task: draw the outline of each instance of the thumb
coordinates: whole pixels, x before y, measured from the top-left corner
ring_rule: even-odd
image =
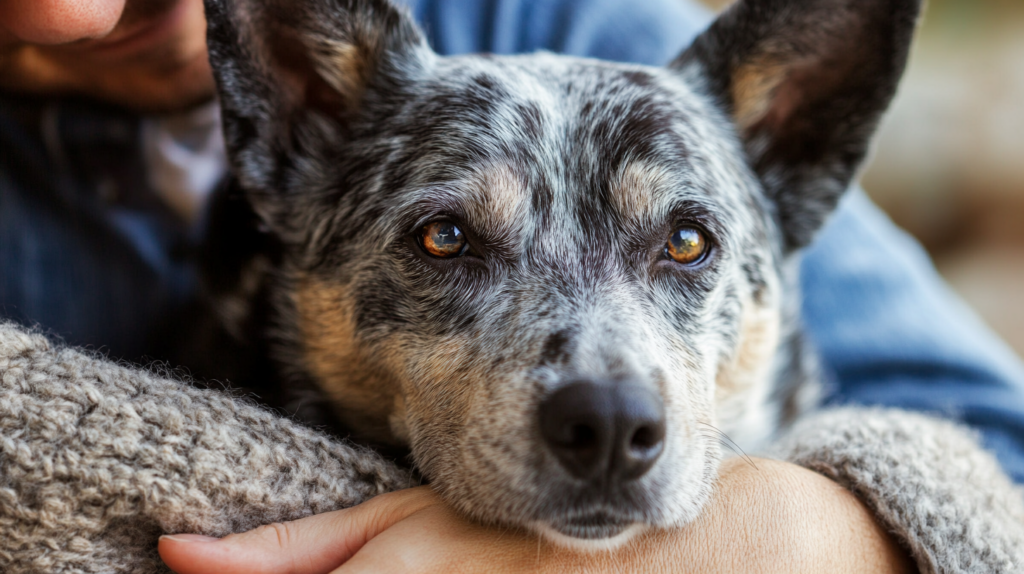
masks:
[[[329,572],[346,561],[371,539],[390,526],[439,500],[429,487],[424,486],[381,495],[352,508],[320,514],[292,521],[266,525],[244,533],[229,535],[221,539],[189,534],[164,535],[159,540],[158,551],[165,564],[178,574],[284,574],[317,574]]]

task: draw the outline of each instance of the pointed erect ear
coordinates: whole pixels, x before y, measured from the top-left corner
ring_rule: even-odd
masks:
[[[789,251],[806,245],[838,202],[863,160],[880,117],[892,99],[905,65],[922,0],[741,0],[731,7],[670,66],[697,84],[705,86],[731,116],[744,143],[750,161],[775,205]]]
[[[219,88],[226,139],[232,166],[244,189],[254,197],[288,194],[292,163],[316,153],[308,147],[324,146],[344,135],[346,121],[381,99],[400,98],[431,66],[435,56],[409,16],[386,0],[206,0],[210,59]],[[263,202],[254,200],[255,209],[270,223],[274,218],[272,201]],[[389,98],[363,98],[371,90],[386,94]]]

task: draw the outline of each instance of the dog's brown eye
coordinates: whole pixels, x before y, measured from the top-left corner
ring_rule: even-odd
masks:
[[[466,245],[465,236],[457,226],[450,222],[441,221],[427,224],[423,228],[421,236],[421,243],[426,252],[433,256],[443,258],[453,257],[462,254]]]
[[[674,232],[667,243],[666,248],[667,254],[675,261],[682,264],[690,264],[695,263],[701,260],[707,251],[707,243],[703,233],[699,229],[692,227],[682,227]]]

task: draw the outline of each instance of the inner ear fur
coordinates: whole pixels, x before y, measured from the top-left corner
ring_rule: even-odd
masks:
[[[892,98],[905,66],[921,5],[921,0],[741,0],[724,12],[670,67],[701,83],[733,119],[751,163],[775,206],[788,251],[806,245],[834,208],[867,154],[872,134]]]
[[[261,218],[274,227],[283,208],[281,197],[287,195],[294,158],[312,153],[311,146],[323,146],[344,136],[347,120],[371,105],[364,93],[373,88],[393,99],[412,87],[433,61],[434,55],[409,15],[386,0],[205,0],[210,59],[218,85],[227,146],[233,170]]]

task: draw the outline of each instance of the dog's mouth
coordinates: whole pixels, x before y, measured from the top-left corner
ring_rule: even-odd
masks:
[[[605,511],[596,511],[590,513],[547,521],[539,529],[542,534],[566,544],[573,545],[581,544],[585,545],[589,542],[595,542],[604,545],[619,537],[628,538],[639,525],[634,519],[627,518]]]
[[[594,512],[589,514],[554,520],[534,522],[531,528],[545,539],[560,546],[586,552],[597,550],[614,550],[645,529],[646,524],[605,512]]]
[[[566,536],[587,540],[594,540],[614,537],[621,534],[636,522],[605,512],[596,512],[594,513],[550,523],[550,527],[557,532]]]

